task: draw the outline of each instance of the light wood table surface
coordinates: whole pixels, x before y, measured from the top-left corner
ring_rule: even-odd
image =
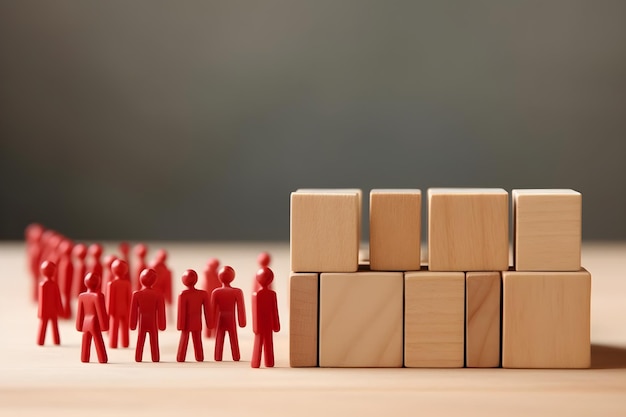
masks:
[[[151,244],[150,257],[159,246],[170,250],[170,266],[174,272],[177,293],[181,290],[180,276],[187,267],[201,272],[207,259],[213,257],[233,266],[238,274],[234,284],[246,292],[248,316],[252,279],[256,270],[256,255],[264,249],[272,253],[282,330],[276,337],[276,369],[250,369],[252,334],[250,326],[239,330],[243,361],[231,362],[227,343],[223,363],[213,362],[213,341],[204,339],[206,362],[176,363],[175,356],[179,335],[175,328],[174,313],[170,312],[167,330],[160,335],[162,363],[134,363],[135,332],[131,332],[131,349],[108,349],[109,364],[103,365],[96,363],[84,364],[79,361],[81,336],[70,321],[61,322],[61,347],[53,347],[47,338],[45,347],[35,344],[37,327],[36,307],[29,299],[31,281],[26,270],[23,243],[0,243],[0,416],[76,416],[119,415],[148,416],[236,415],[276,416],[321,415],[432,416],[436,415],[503,416],[529,415],[538,416],[626,416],[626,243],[587,243],[583,245],[583,264],[592,274],[592,370],[436,369],[329,369],[309,368],[293,369],[288,367],[288,333],[287,282],[289,266],[287,244],[191,244],[171,243]],[[104,246],[110,253],[113,246]]]

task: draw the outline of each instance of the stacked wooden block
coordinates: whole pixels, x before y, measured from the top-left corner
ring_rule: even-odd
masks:
[[[422,196],[420,190],[372,190],[370,194],[370,262],[359,262],[362,196],[361,190],[339,190],[299,190],[291,194],[290,360],[291,367],[451,367],[584,368],[590,366],[590,274],[580,266],[581,220],[581,194],[571,190],[513,190],[512,197],[514,232],[514,267],[509,269],[509,194],[504,189],[428,189],[428,265],[421,265],[421,216]]]

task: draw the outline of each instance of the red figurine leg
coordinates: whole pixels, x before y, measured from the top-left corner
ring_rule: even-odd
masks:
[[[240,359],[240,352],[238,342],[238,338],[237,333],[235,329],[232,330],[234,331],[229,331],[229,336],[231,348],[232,355],[234,361],[239,361]]]
[[[192,337],[194,349],[195,357],[196,361],[201,362],[204,360],[203,346],[202,345],[201,331],[192,331]]]
[[[87,331],[83,333],[82,342],[81,358],[81,362],[87,363],[90,359],[90,349],[91,341],[92,337],[90,332]]]
[[[145,330],[144,330],[140,328],[139,330],[138,339],[136,347],[136,351],[135,358],[136,362],[141,362],[142,360],[144,346],[145,342],[146,334]]]
[[[222,361],[225,333],[225,329],[222,327],[218,327],[216,335],[215,347],[214,358],[215,361]]]
[[[51,318],[52,323],[53,337],[53,341],[55,345],[60,345],[60,337],[59,333],[58,322],[56,317]]]
[[[37,341],[38,345],[43,345],[45,341],[45,337],[47,326],[48,319],[41,319],[40,322],[39,330],[38,335],[38,339]]]
[[[159,362],[160,360],[160,356],[158,340],[158,332],[155,328],[154,330],[150,331],[150,341],[151,353],[152,361],[155,362]]]
[[[189,331],[187,331],[183,330],[181,333],[176,360],[179,362],[184,362],[186,357],[186,353],[188,345],[189,335]]]
[[[108,359],[104,342],[102,335],[100,331],[96,331],[98,332],[94,332],[93,337],[96,350],[98,358],[99,363],[107,363]]]
[[[126,348],[129,347],[129,326],[128,317],[125,316],[120,319],[121,323],[120,322],[121,330],[121,340],[122,347]]]
[[[271,332],[264,336],[263,346],[265,362],[265,367],[273,367],[274,365],[273,338]]]
[[[255,334],[253,352],[252,354],[251,365],[252,368],[260,368],[261,354],[262,342],[260,334]]]
[[[110,322],[109,335],[110,333],[110,347],[113,348],[117,348],[118,344],[118,333],[119,321],[117,318],[111,317]]]

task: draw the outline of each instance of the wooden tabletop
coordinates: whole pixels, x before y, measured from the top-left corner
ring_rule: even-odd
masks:
[[[175,357],[179,334],[175,329],[172,311],[168,319],[168,329],[161,334],[161,363],[134,363],[135,332],[131,332],[131,349],[108,349],[109,364],[80,363],[80,335],[69,320],[61,323],[61,346],[36,346],[37,308],[29,298],[31,281],[26,266],[23,243],[2,243],[0,247],[0,415],[68,416],[127,415],[139,416],[206,415],[243,415],[274,416],[323,415],[409,416],[424,415],[514,416],[519,415],[626,416],[626,243],[587,243],[583,245],[583,264],[592,274],[592,370],[438,369],[293,369],[288,367],[288,335],[287,280],[289,265],[287,244],[190,244],[170,243],[152,244],[150,257],[159,246],[170,250],[170,264],[176,278],[176,291],[181,291],[180,276],[185,269],[192,268],[200,272],[209,257],[216,257],[235,268],[238,274],[234,283],[244,290],[248,305],[258,252],[268,250],[273,256],[272,266],[276,274],[275,288],[278,292],[282,331],[276,336],[276,369],[250,369],[252,333],[249,326],[240,330],[242,362],[231,362],[227,343],[223,363],[213,362],[213,340],[204,339],[205,362],[176,363]]]

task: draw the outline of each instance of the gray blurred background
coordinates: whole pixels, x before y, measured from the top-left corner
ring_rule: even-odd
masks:
[[[20,239],[25,225],[36,220],[75,239],[287,240],[289,235],[289,192],[297,188],[330,187],[389,188],[451,186],[522,188],[573,188],[583,193],[584,239],[625,239],[626,229],[626,1],[316,1],[15,1],[0,2],[0,239]]]

